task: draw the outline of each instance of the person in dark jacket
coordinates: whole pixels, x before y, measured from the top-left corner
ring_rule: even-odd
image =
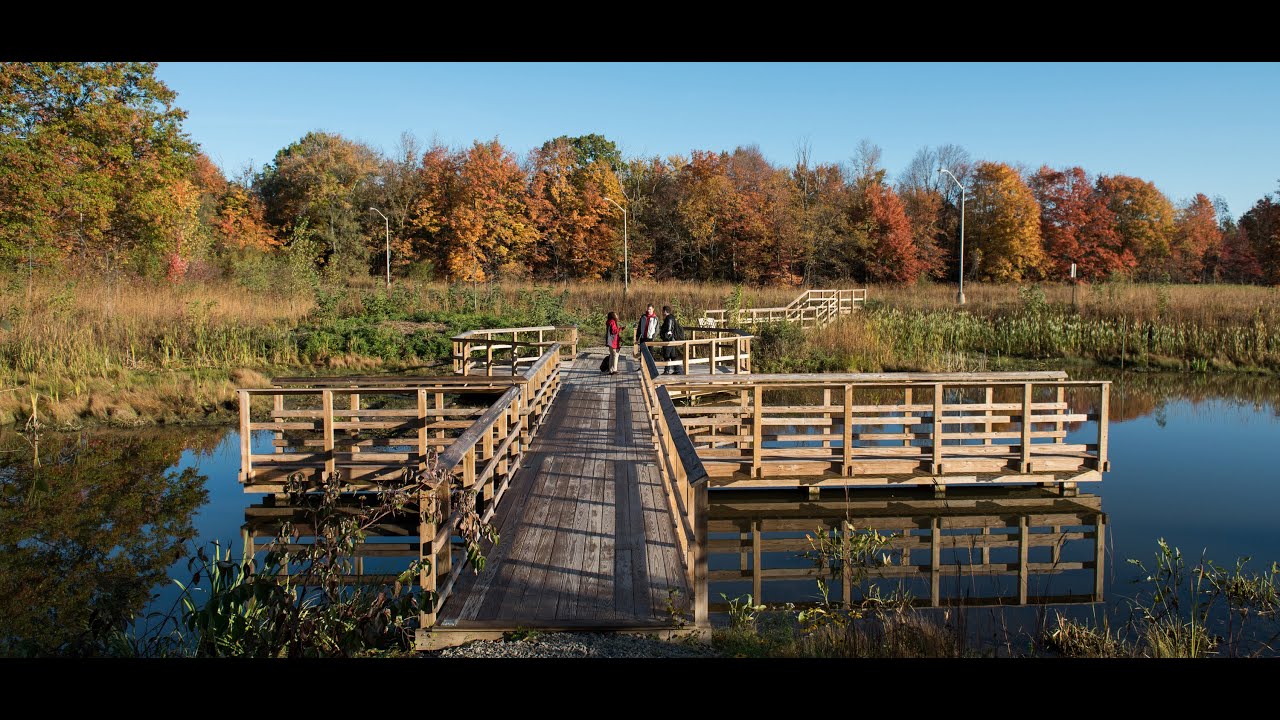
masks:
[[[663,306],[662,310],[664,315],[659,332],[659,336],[663,342],[670,342],[684,340],[683,330],[670,306]],[[669,346],[664,348],[664,360],[671,361],[679,359],[677,347]],[[664,369],[663,374],[681,374],[679,367],[669,366]]]
[[[645,313],[640,316],[635,328],[633,342],[636,357],[641,357],[640,345],[646,343],[658,340],[658,332],[660,321],[655,312],[653,304],[649,304]],[[643,363],[639,363],[638,369],[643,369]]]

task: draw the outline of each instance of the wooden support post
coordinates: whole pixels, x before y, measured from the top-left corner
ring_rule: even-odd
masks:
[[[284,395],[278,393],[273,395],[273,409],[274,413],[272,418],[274,422],[282,422],[284,419],[283,415],[284,405]],[[274,440],[283,440],[284,436],[283,431],[278,430],[273,433]],[[284,447],[279,444],[275,444],[274,453],[284,453]]]
[[[428,497],[437,492],[431,489],[422,495],[419,502],[420,512],[419,532],[420,546],[419,558],[421,563],[419,578],[419,584],[423,592],[428,598],[437,591],[438,568],[434,552],[434,540],[437,530],[437,525],[428,518],[426,511],[430,503]],[[422,604],[419,627],[427,630],[435,624],[436,618],[433,601],[428,600]]]
[[[1102,601],[1104,592],[1104,568],[1106,541],[1107,518],[1105,514],[1100,514],[1095,517],[1095,536],[1094,601]]]
[[[830,409],[831,407],[831,392],[830,388],[823,388],[823,404],[824,410],[822,415],[829,423],[822,428],[824,438],[822,442],[822,447],[827,448],[831,448],[831,427],[830,422],[833,418],[833,414]]]
[[[1019,517],[1019,569],[1018,584],[1019,604],[1026,605],[1028,595],[1028,580],[1029,570],[1028,566],[1029,544],[1029,533],[1028,518],[1025,514]]]
[[[476,477],[477,455],[476,446],[471,446],[464,455],[462,463],[462,488],[469,489],[474,486]]]
[[[734,336],[734,373],[739,375],[742,371],[742,341],[740,336]]]
[[[982,544],[980,555],[981,564],[985,566],[990,565],[990,542],[991,538],[989,525],[981,528]]]
[[[931,474],[936,475],[942,475],[942,470],[943,396],[943,384],[937,382],[934,386],[932,436],[932,467]]]
[[[1108,449],[1109,433],[1109,397],[1110,383],[1102,383],[1100,393],[1100,400],[1098,417],[1097,450],[1096,469],[1103,472],[1109,471]]]
[[[751,373],[751,337],[745,338],[746,351],[745,364],[747,373]]]
[[[762,519],[754,518],[751,525],[752,553],[752,582],[753,602],[758,605],[762,603],[763,578],[762,573]]]
[[[994,396],[994,388],[988,385],[985,389],[984,400],[987,405],[993,404]],[[983,445],[992,445],[992,438],[988,435],[992,432],[992,425],[991,421],[987,421],[984,428],[989,437],[984,438]],[[991,410],[986,410],[985,414],[988,418],[993,414]]]
[[[940,605],[940,594],[941,562],[940,558],[941,544],[940,540],[941,518],[933,516],[930,523],[931,537],[930,588],[931,606],[936,607]]]
[[[417,406],[418,416],[417,437],[418,471],[426,471],[428,445],[428,432],[426,426],[428,422],[427,393],[426,388],[418,388],[417,393]]]
[[[336,469],[334,452],[333,399],[331,390],[325,389],[321,391],[322,397],[323,445],[325,456],[325,481],[327,482]]]
[[[1062,541],[1062,527],[1058,525],[1051,526],[1052,533],[1056,538],[1054,543],[1051,548],[1051,563],[1056,566],[1060,560]]]
[[[434,418],[438,421],[443,421],[445,416],[442,411],[445,409],[445,396],[443,392],[437,392],[435,395],[435,408],[438,412]],[[445,438],[445,430],[442,428],[436,431],[436,438],[441,439]]]
[[[904,436],[903,443],[903,447],[910,447],[912,442],[911,438],[910,425],[904,420],[903,425],[903,432]],[[904,391],[904,405],[910,408],[913,403],[913,389],[908,386]],[[909,409],[904,412],[904,417],[912,417],[915,411]]]
[[[845,608],[852,608],[852,588],[853,568],[851,554],[851,535],[854,529],[848,521],[841,521],[842,560],[841,565],[842,597]]]
[[[1032,425],[1030,421],[1032,414],[1032,383],[1026,382],[1024,388],[1022,405],[1021,440],[1021,452],[1020,473],[1031,473],[1031,429]]]
[[[360,394],[354,392],[350,394],[350,408],[353,415],[348,419],[352,422],[359,422],[359,418],[356,414],[360,409]],[[359,428],[349,430],[349,435],[356,441],[360,440]],[[360,452],[360,445],[356,442],[351,442],[350,449],[353,452]]]
[[[493,347],[491,343],[486,343],[486,376],[492,376],[493,360]]]
[[[763,408],[762,397],[762,386],[757,384],[753,386],[753,437],[752,477],[762,477],[761,457]]]
[[[694,346],[686,344],[682,346],[681,350],[683,374],[687,376],[689,372],[690,355]]]
[[[708,529],[709,497],[708,484],[705,479],[695,485],[695,499],[693,506],[695,513],[692,519],[695,537],[692,546],[694,551],[693,568],[694,620],[695,626],[706,628],[709,624],[708,572]]]
[[[854,474],[852,464],[853,442],[853,416],[852,412],[853,394],[853,384],[845,384],[844,389],[843,407],[842,450],[842,476],[850,477]]]
[[[251,458],[251,396],[246,390],[237,390],[239,401],[239,428],[241,452],[241,476],[242,482],[247,482],[254,477]]]

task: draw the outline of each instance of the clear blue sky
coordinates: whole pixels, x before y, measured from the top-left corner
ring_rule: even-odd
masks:
[[[1280,164],[1280,64],[803,64],[781,63],[723,64],[675,63],[311,64],[161,63],[157,75],[179,94],[178,105],[191,113],[184,127],[229,175],[251,160],[259,167],[283,147],[314,129],[334,131],[390,152],[402,131],[455,146],[497,137],[520,156],[554,136],[599,133],[616,142],[628,156],[686,154],[693,149],[726,150],[755,143],[773,163],[792,164],[798,143],[807,136],[816,161],[847,161],[863,137],[879,145],[891,176],[901,171],[920,146],[956,143],[976,158],[1037,167],[1079,165],[1093,173],[1136,175],[1155,182],[1175,203],[1199,193],[1224,196],[1237,217],[1262,196],[1277,190]]]

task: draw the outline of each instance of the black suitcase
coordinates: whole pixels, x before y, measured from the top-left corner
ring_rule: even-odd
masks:
[[[610,358],[607,354],[602,360],[600,367],[600,372],[605,373],[610,372]]]

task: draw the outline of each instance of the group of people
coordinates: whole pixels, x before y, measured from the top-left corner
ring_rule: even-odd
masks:
[[[640,351],[640,345],[649,342],[668,342],[684,340],[683,330],[670,306],[662,306],[663,317],[659,320],[653,305],[648,304],[645,313],[641,315],[634,328],[633,341],[638,355]],[[610,311],[606,317],[605,340],[609,355],[601,366],[601,371],[613,375],[617,374],[618,357],[621,345],[622,327],[615,312]],[[669,361],[679,359],[678,347],[668,346],[663,348],[663,359]],[[668,365],[662,374],[680,374],[679,369]]]

